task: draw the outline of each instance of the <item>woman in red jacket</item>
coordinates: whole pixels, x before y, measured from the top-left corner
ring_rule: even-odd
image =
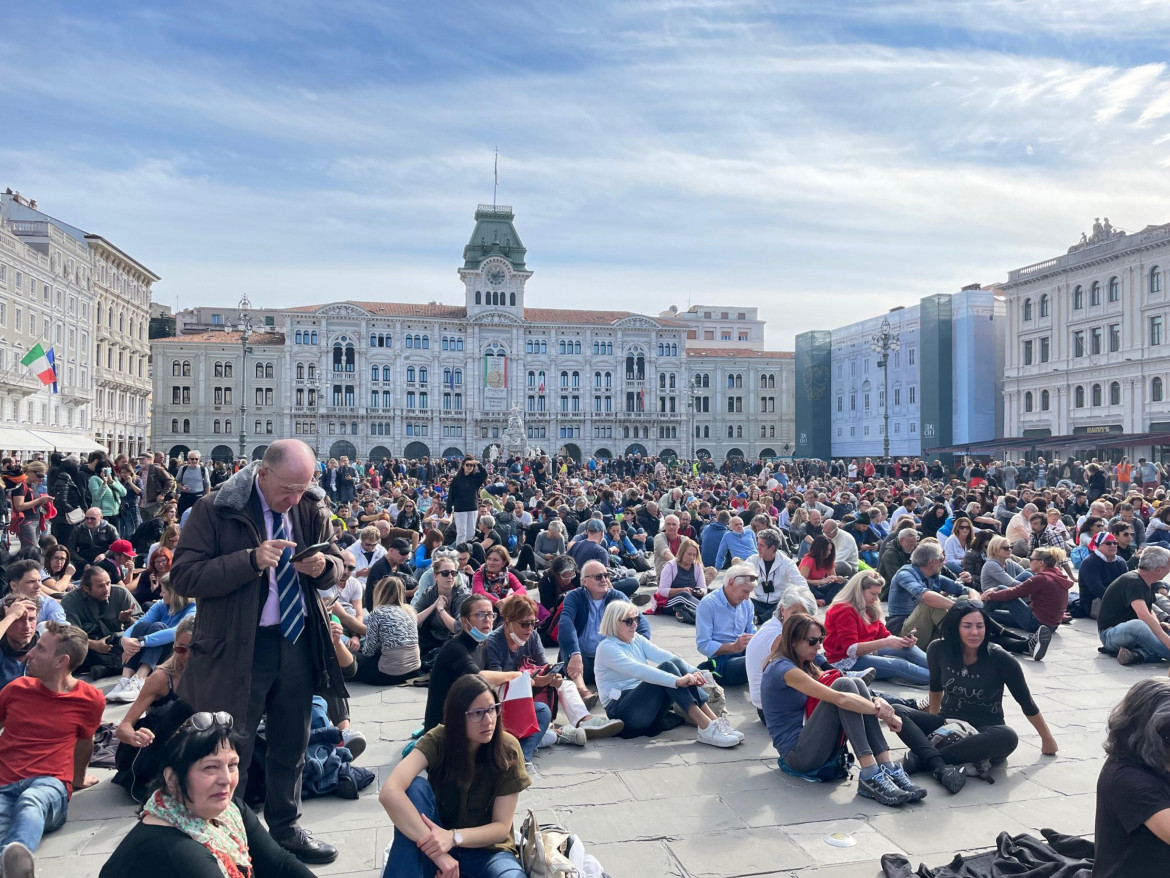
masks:
[[[910,685],[925,686],[929,683],[926,653],[916,646],[917,640],[913,635],[902,637],[891,635],[882,621],[879,600],[880,593],[885,583],[883,577],[872,571],[861,571],[850,579],[836,596],[825,616],[826,637],[823,649],[829,661],[841,671],[875,669],[878,679],[898,679]]]
[[[509,569],[511,559],[507,550],[501,545],[494,545],[487,551],[485,563],[475,573],[472,580],[472,594],[485,595],[493,604],[513,594],[527,595],[526,589],[519,580]]]

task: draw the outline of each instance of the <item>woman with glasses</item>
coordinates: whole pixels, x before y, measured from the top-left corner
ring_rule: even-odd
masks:
[[[432,650],[440,647],[460,631],[460,613],[463,603],[472,593],[458,570],[458,555],[451,549],[439,549],[430,568],[423,575],[411,605],[417,613],[420,653],[425,656]]]
[[[993,588],[1010,588],[1030,577],[1031,573],[1023,569],[1012,557],[1012,544],[1006,537],[994,536],[988,544],[985,561],[980,574],[980,591],[984,592]]]
[[[44,568],[42,572],[41,591],[47,596],[57,598],[76,587],[72,580],[78,574],[71,560],[72,556],[67,546],[58,543],[49,550],[46,556]]]
[[[464,675],[452,686],[444,704],[443,723],[429,730],[391,773],[379,794],[379,800],[396,828],[382,878],[428,878],[435,875],[469,878],[525,878],[513,837],[513,824],[519,793],[530,785],[519,742],[502,728],[498,698],[488,682],[476,675]]]
[[[448,491],[448,503],[453,512],[453,516],[456,529],[456,543],[470,542],[476,530],[479,491],[486,482],[487,474],[482,465],[472,457],[467,457],[462,462],[458,472],[451,480]]]
[[[841,672],[875,669],[877,679],[898,679],[909,685],[926,686],[929,680],[925,652],[917,646],[917,640],[915,636],[902,637],[891,634],[883,623],[879,597],[885,582],[881,576],[871,571],[862,571],[852,577],[834,599],[825,616],[826,639],[824,646],[826,657]]]
[[[239,779],[239,733],[233,731],[233,719],[229,713],[194,713],[166,742],[162,750],[161,771],[154,792],[146,802],[137,824],[124,838],[100,871],[101,878],[122,878],[127,875],[166,875],[170,878],[218,878],[246,875],[250,878],[312,878],[314,873],[279,846],[250,809],[235,798]]]
[[[154,603],[162,599],[162,579],[169,574],[173,558],[172,550],[160,546],[151,554],[150,559],[143,573],[138,578],[132,595],[143,609],[149,609]]]
[[[374,586],[374,607],[366,618],[367,633],[362,639],[361,654],[366,661],[360,661],[356,676],[359,681],[378,686],[397,685],[417,675],[421,662],[416,611],[405,601],[405,588],[402,580],[395,576],[387,576]]]
[[[705,680],[701,672],[674,654],[653,643],[638,631],[641,612],[627,601],[615,600],[606,607],[600,623],[601,641],[597,647],[594,659],[594,672],[599,693],[608,716],[625,724],[625,734],[656,735],[663,730],[663,718],[674,705],[698,725],[697,740],[702,743],[723,748],[737,746],[744,736],[732,729],[725,719],[716,716],[707,705],[708,696],[703,687]]]
[[[1053,547],[1041,547],[1033,550],[1029,561],[1030,577],[1013,586],[986,589],[980,597],[989,604],[990,615],[1000,623],[1036,633],[1032,641],[1032,657],[1038,661],[1043,658],[1053,633],[1063,622],[1069,601],[1069,591],[1076,583],[1066,575],[1063,566],[1066,555],[1061,549]]]
[[[910,750],[902,764],[908,775],[926,769],[949,791],[956,794],[967,781],[961,766],[972,763],[1002,763],[1018,746],[1018,734],[1005,722],[1003,706],[1004,688],[1009,691],[1039,735],[1042,753],[1053,756],[1059,748],[1033,699],[1017,659],[1002,648],[988,641],[988,620],[982,600],[960,600],[947,613],[940,625],[942,639],[932,642],[926,651],[930,675],[929,712],[898,706],[896,710],[904,725],[900,736]],[[938,750],[928,737],[950,720],[962,720],[976,729],[976,733]]]
[[[950,535],[946,537],[944,542],[945,566],[956,574],[961,572],[963,559],[973,542],[974,528],[970,518],[962,517],[955,520]]]
[[[915,785],[890,758],[889,749],[879,724],[879,719],[896,733],[903,727],[892,706],[882,697],[872,695],[861,678],[840,676],[834,671],[826,671],[820,648],[825,639],[825,627],[817,619],[799,612],[786,620],[769,656],[761,680],[761,702],[767,728],[779,755],[781,768],[795,774],[812,774],[838,759],[843,733],[861,766],[857,794],[891,807],[922,799],[927,793]]]
[[[123,663],[122,677],[106,696],[109,702],[131,702],[136,699],[151,671],[164,659],[168,657],[176,638],[177,627],[184,619],[194,616],[196,609],[194,599],[176,594],[170,586],[168,573],[161,580],[161,599],[152,604],[149,610],[121,636]]]
[[[493,688],[517,678],[520,671],[494,671],[482,669],[476,660],[483,655],[479,647],[489,638],[496,620],[496,609],[486,597],[473,595],[463,601],[459,614],[461,631],[440,648],[430,675],[423,728],[428,731],[441,723],[448,692],[457,680],[466,675],[480,674]]]
[[[1131,876],[1160,874],[1170,856],[1170,681],[1163,677],[1152,677],[1136,683],[1109,715],[1105,747],[1108,757],[1099,774],[1096,793],[1095,858],[1093,875],[1099,878],[1127,878]]]

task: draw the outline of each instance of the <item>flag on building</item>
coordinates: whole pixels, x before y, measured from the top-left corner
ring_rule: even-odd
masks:
[[[55,370],[55,356],[52,346],[46,351],[39,342],[28,351],[21,360],[21,365],[31,368],[44,385],[53,385],[53,393],[57,392],[57,378]]]

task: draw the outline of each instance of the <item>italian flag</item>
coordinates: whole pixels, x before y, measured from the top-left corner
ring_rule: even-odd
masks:
[[[21,360],[21,365],[31,368],[44,385],[53,385],[55,393],[57,378],[55,370],[55,358],[52,346],[46,351],[39,342],[33,348],[29,350]]]

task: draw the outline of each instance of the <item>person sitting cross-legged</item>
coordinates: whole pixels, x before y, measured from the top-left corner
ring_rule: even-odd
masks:
[[[1151,608],[1154,598],[1153,585],[1170,575],[1170,550],[1159,545],[1146,545],[1139,560],[1138,569],[1120,576],[1109,585],[1101,602],[1097,621],[1099,637],[1104,651],[1117,656],[1118,662],[1123,665],[1170,660],[1170,623],[1160,622],[1153,614]]]
[[[698,650],[708,659],[700,665],[700,669],[711,669],[723,686],[741,686],[747,682],[745,651],[755,632],[754,607],[750,599],[757,581],[755,568],[746,564],[733,565],[726,573],[723,586],[711,592],[700,601],[696,619],[696,643]]]
[[[860,671],[872,668],[876,671],[876,679],[899,679],[910,685],[925,686],[929,682],[926,654],[918,647],[916,637],[892,635],[882,622],[879,596],[884,584],[881,576],[872,571],[862,571],[852,577],[837,595],[826,614],[824,622],[826,630],[825,651],[827,657],[839,671]]]
[[[161,582],[161,599],[154,602],[144,616],[122,635],[123,675],[116,685],[106,694],[107,702],[134,702],[150,673],[169,656],[174,643],[177,627],[182,620],[194,614],[196,609],[193,599],[177,595],[171,588],[168,573],[163,575]]]

